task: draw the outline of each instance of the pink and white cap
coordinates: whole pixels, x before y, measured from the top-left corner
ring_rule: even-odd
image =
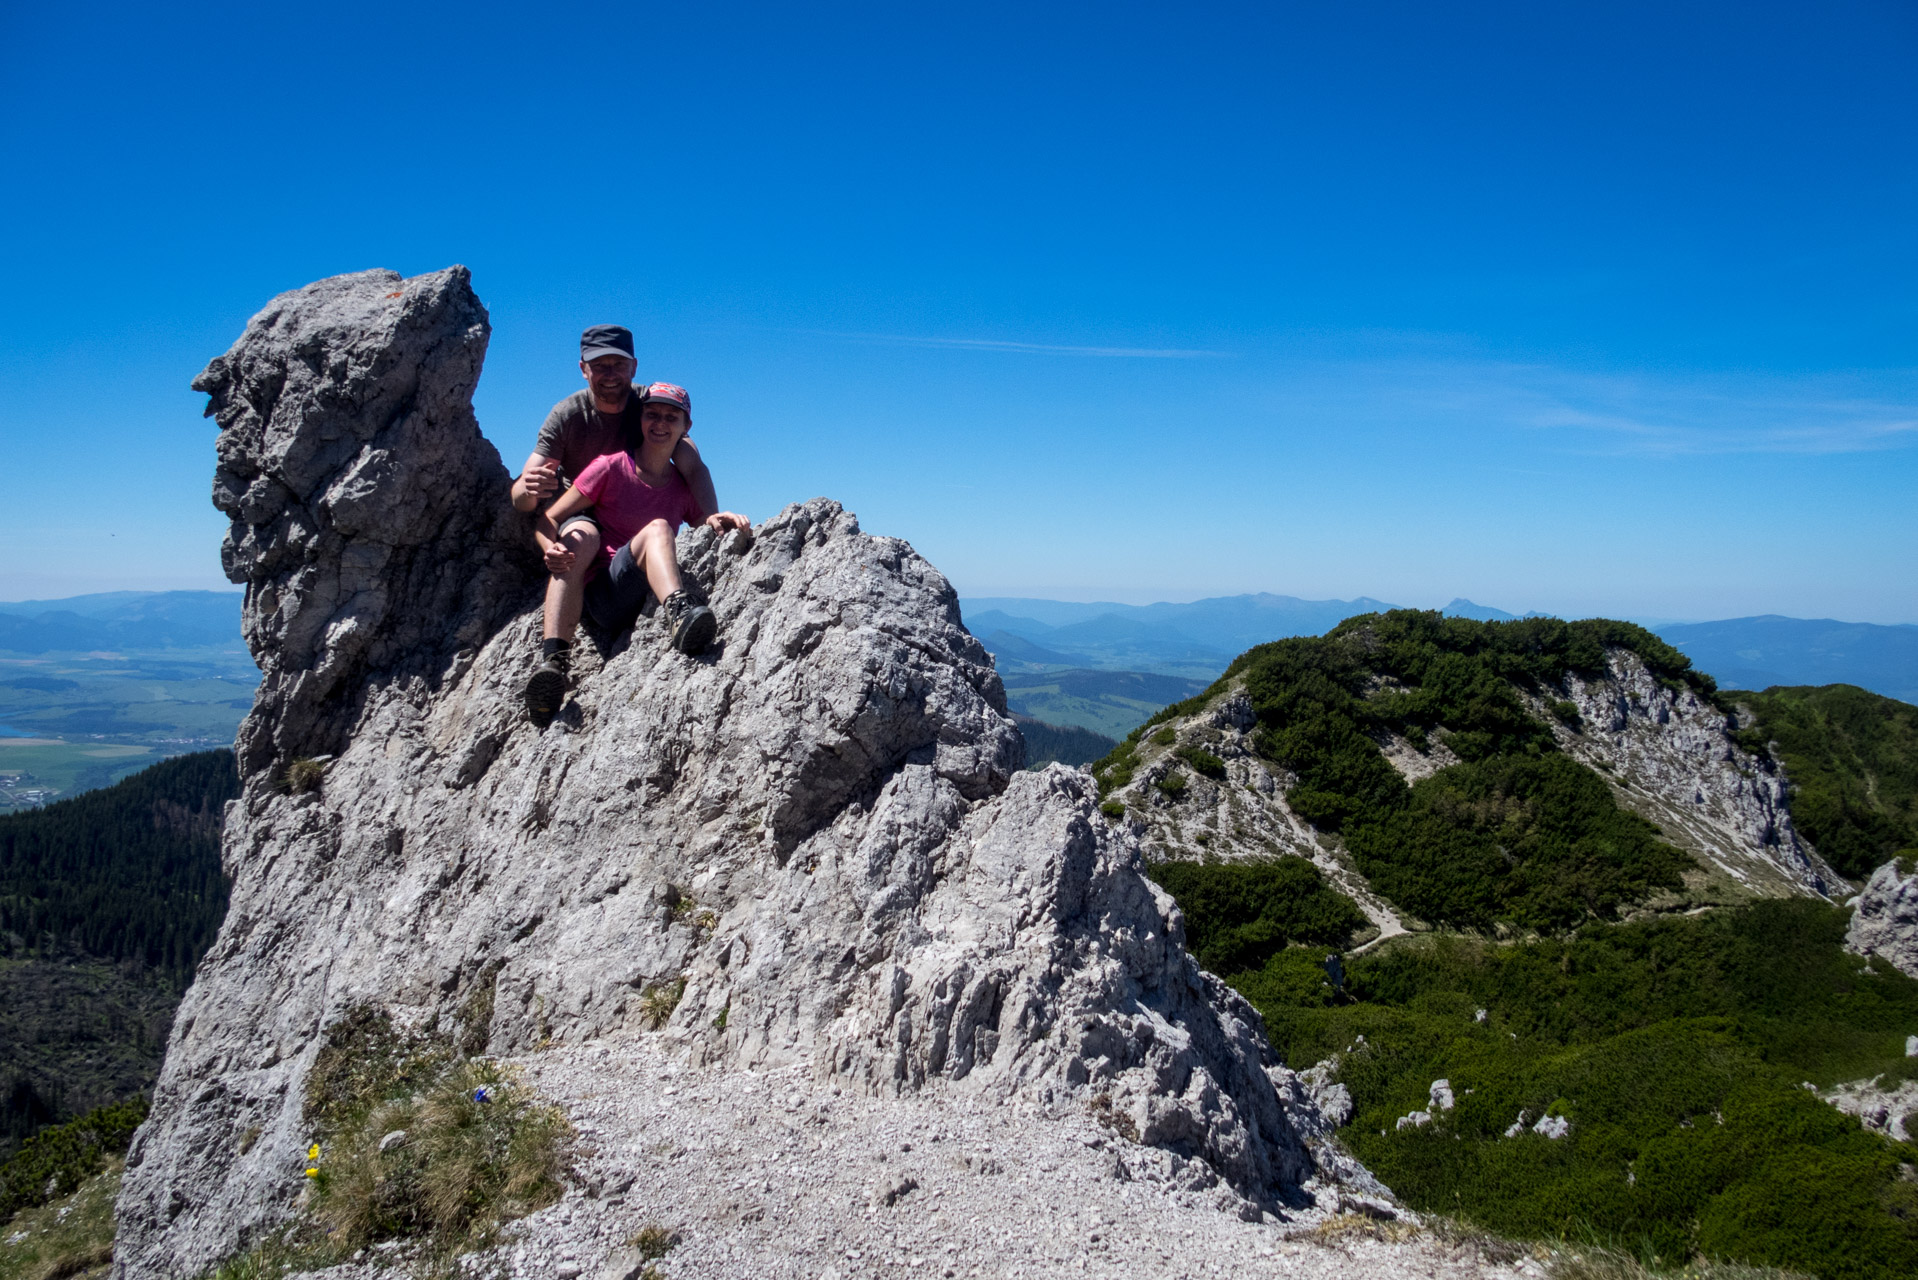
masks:
[[[689,392],[681,386],[663,382],[654,382],[645,388],[641,398],[643,402],[661,401],[680,407],[691,419],[691,404]]]

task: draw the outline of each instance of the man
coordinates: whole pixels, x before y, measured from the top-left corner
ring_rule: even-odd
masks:
[[[558,675],[539,681],[539,708],[529,684],[528,705],[536,719],[556,712],[570,662],[570,639],[578,624],[585,580],[601,547],[600,530],[590,511],[572,514],[559,527],[546,511],[599,456],[624,451],[641,436],[639,400],[631,382],[637,368],[631,331],[619,325],[594,325],[581,333],[580,368],[588,386],[555,405],[542,425],[534,449],[510,491],[515,509],[536,513],[535,538],[549,573],[542,630],[542,670],[550,668]],[[719,510],[710,474],[689,436],[680,440],[672,455],[672,465],[704,512]]]

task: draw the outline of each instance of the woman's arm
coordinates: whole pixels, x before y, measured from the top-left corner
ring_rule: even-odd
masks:
[[[688,434],[679,441],[672,456],[673,464],[687,484],[701,511],[715,512],[719,509],[710,472]]]
[[[557,527],[570,517],[583,511],[592,505],[592,501],[580,489],[577,485],[572,485],[545,513],[557,532]]]

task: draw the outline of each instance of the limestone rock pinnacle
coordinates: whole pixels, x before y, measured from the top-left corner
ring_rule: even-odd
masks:
[[[327,1027],[349,1009],[375,1003],[402,1025],[448,1028],[476,1052],[527,1053],[546,1045],[652,1036],[693,1065],[794,1069],[867,1094],[954,1092],[985,1099],[1092,1109],[1128,1139],[1169,1152],[1191,1185],[1267,1206],[1295,1197],[1314,1164],[1286,1112],[1308,1093],[1276,1059],[1251,1008],[1186,954],[1179,910],[1143,876],[1136,837],[1101,816],[1090,778],[1059,766],[1031,774],[989,655],[964,628],[950,584],[902,540],[865,534],[851,514],[824,498],[790,506],[746,536],[683,531],[680,561],[720,617],[720,643],[697,660],[670,651],[655,620],[580,647],[570,702],[544,731],[527,722],[517,695],[536,661],[538,568],[525,524],[506,507],[507,475],[469,408],[488,332],[464,269],[405,279],[377,271],[323,281],[275,299],[198,381],[222,427],[214,501],[234,519],[223,560],[247,589],[246,636],[266,676],[239,740],[244,796],[229,808],[223,853],[233,884],[230,912],[179,1011],[149,1119],[131,1150],[119,1207],[118,1276],[193,1276],[292,1213],[301,1190],[302,1086]],[[291,756],[329,756],[316,791],[274,785]],[[647,996],[665,986],[682,992],[661,1030]]]

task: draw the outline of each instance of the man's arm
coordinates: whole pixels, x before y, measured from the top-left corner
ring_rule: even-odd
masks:
[[[706,512],[715,512],[719,510],[712,478],[689,434],[680,440],[672,456],[672,461],[689,488],[699,508]]]
[[[514,480],[511,489],[511,501],[515,509],[522,512],[533,511],[541,500],[558,489],[558,461],[537,451],[530,455],[519,477]]]

